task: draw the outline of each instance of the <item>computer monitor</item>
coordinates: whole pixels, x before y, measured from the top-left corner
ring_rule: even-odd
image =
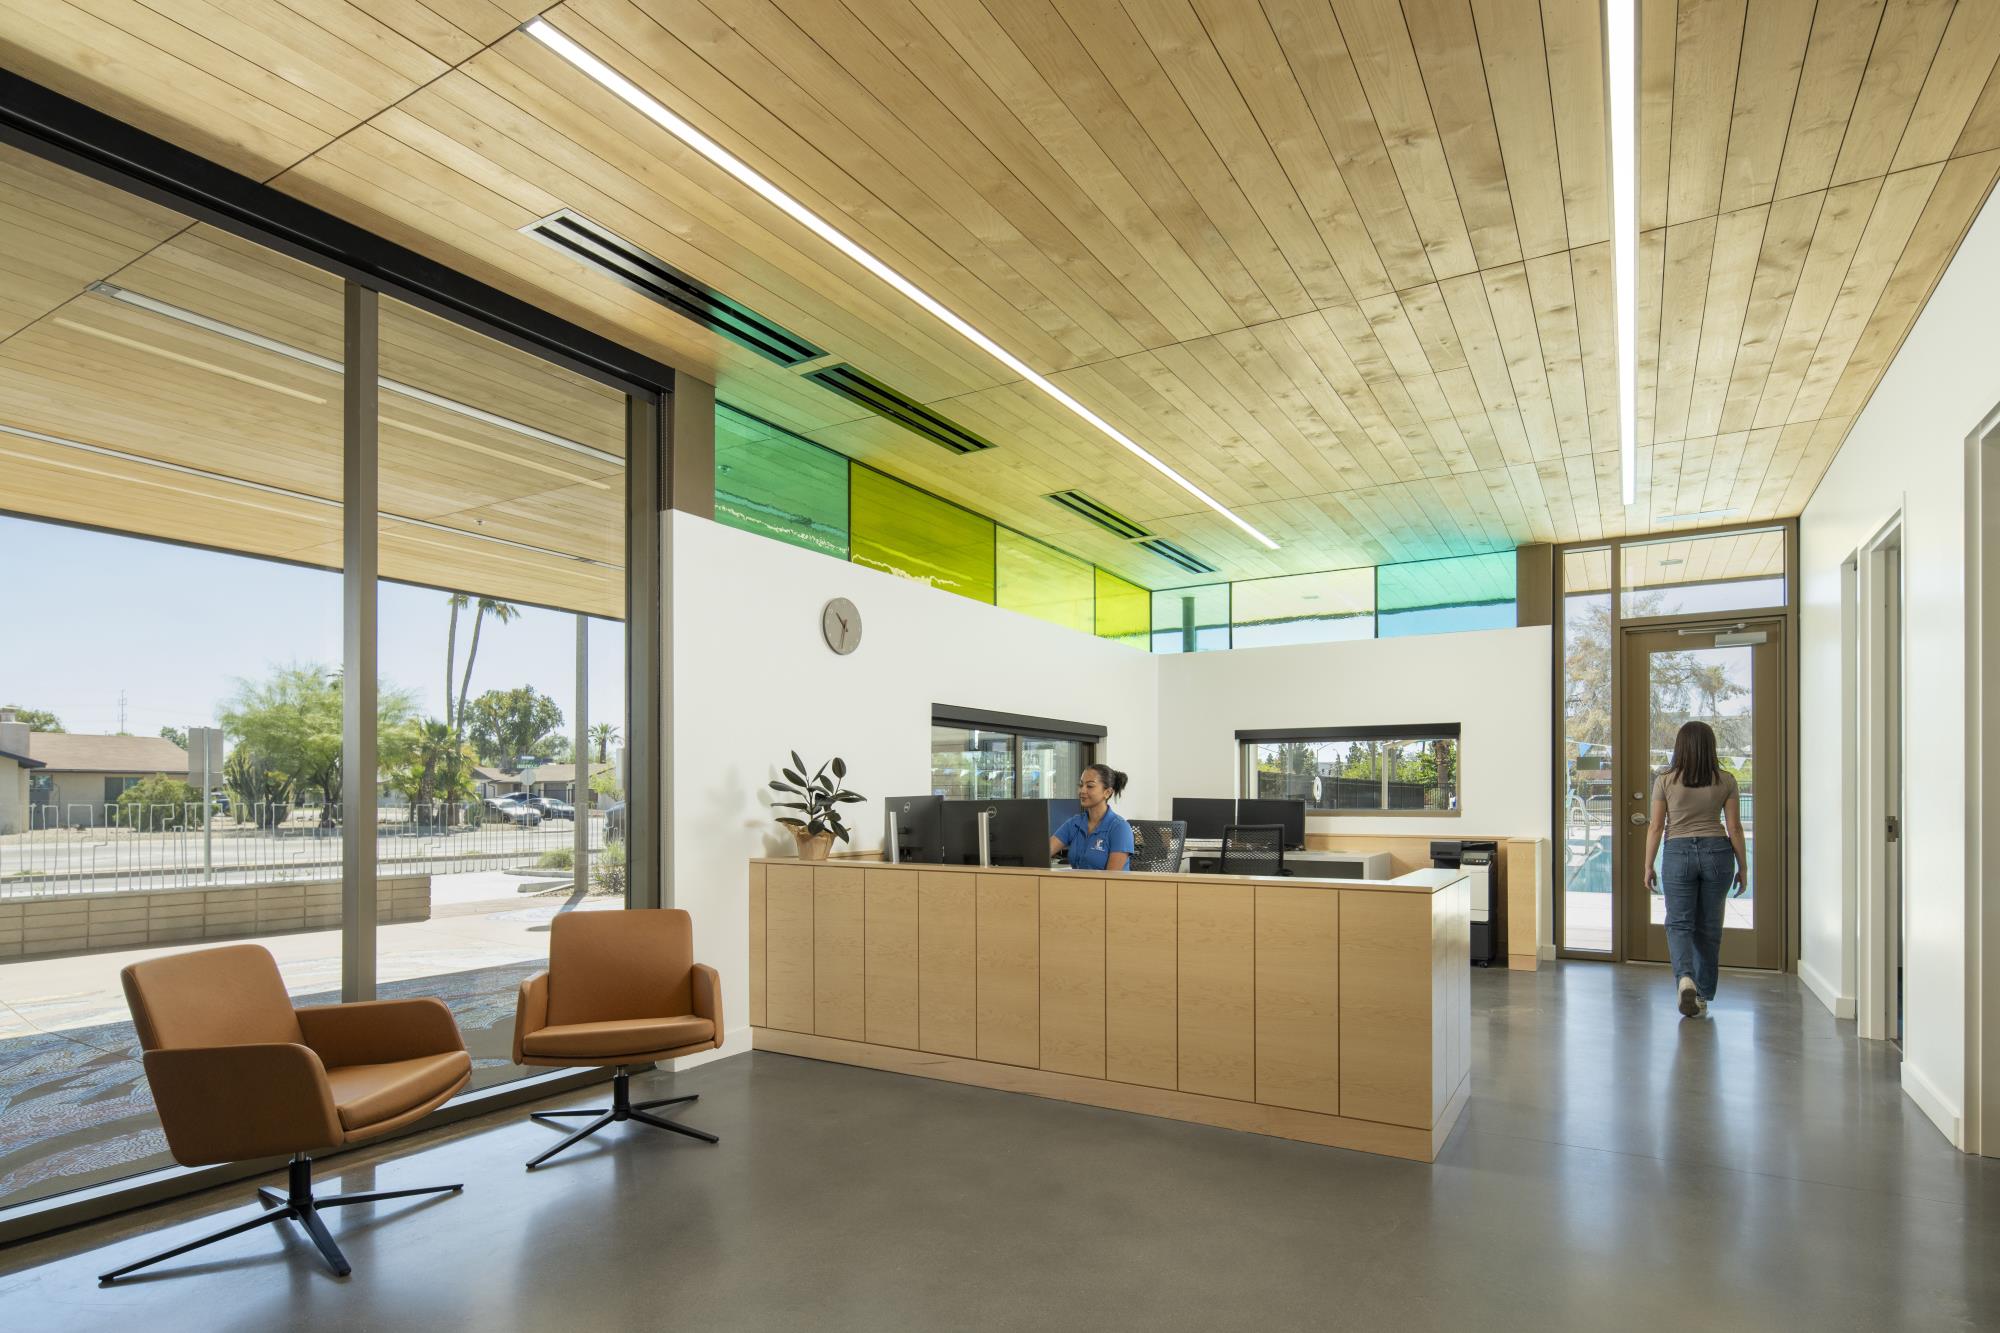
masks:
[[[943,861],[950,865],[980,865],[978,819],[981,812],[991,812],[988,828],[988,865],[1045,868],[1050,865],[1049,851],[1051,802],[1041,799],[1008,799],[983,801],[949,800],[943,803]]]
[[[893,838],[897,860],[906,863],[942,863],[944,859],[943,828],[943,798],[929,795],[886,798],[884,818],[884,848],[890,847]],[[891,834],[891,816],[895,830]]]
[[[1281,825],[1285,828],[1284,840],[1287,850],[1302,850],[1305,845],[1305,820],[1306,802],[1302,799],[1271,799],[1244,799],[1237,802],[1236,823],[1246,825]]]
[[[1051,836],[1072,817],[1082,812],[1081,802],[1073,798],[1052,798],[1047,800],[1049,832]]]
[[[1226,826],[1240,821],[1237,816],[1237,801],[1226,798],[1173,798],[1171,819],[1187,823],[1186,836],[1191,839],[1222,839]]]

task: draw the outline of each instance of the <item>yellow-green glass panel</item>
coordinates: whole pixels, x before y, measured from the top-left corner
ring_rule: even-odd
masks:
[[[851,472],[850,527],[852,561],[989,604],[995,599],[995,523],[859,464]]]
[[[1002,527],[996,533],[997,605],[1088,634],[1094,630],[1094,594],[1093,567],[1088,563]]]
[[[1148,649],[1151,626],[1151,592],[1100,568],[1095,570],[1095,631],[1098,636],[1113,639],[1144,650]]]

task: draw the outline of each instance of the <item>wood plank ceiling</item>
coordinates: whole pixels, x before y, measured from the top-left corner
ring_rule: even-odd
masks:
[[[1639,505],[1621,508],[1599,0],[569,0],[546,11],[552,22],[1282,543],[1267,553],[519,31],[533,0],[294,0],[247,9],[150,0],[0,0],[0,62],[716,383],[721,397],[1150,586],[1199,582],[1040,498],[1079,488],[1240,578],[1657,531],[1798,514],[2000,173],[2000,4],[1970,0],[1643,0],[1641,93]],[[524,224],[571,207],[1001,446],[958,458],[679,318],[520,233]]]

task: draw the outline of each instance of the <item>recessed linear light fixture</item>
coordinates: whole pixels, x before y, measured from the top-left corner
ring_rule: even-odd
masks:
[[[1636,252],[1639,240],[1636,211],[1638,141],[1636,115],[1638,68],[1637,0],[1605,0],[1604,8],[1611,178],[1613,207],[1611,243],[1614,267],[1622,504],[1628,507],[1636,504],[1636,403],[1637,297]]]
[[[343,371],[339,361],[101,280],[87,289],[123,303],[338,375]],[[620,456],[443,395],[382,376],[378,382],[383,389],[501,429],[621,467],[626,461]]]
[[[1279,549],[1278,544],[1027,364],[791,196],[543,18],[535,18],[521,29],[587,76],[952,329],[1111,440],[1120,445],[1270,550]]]

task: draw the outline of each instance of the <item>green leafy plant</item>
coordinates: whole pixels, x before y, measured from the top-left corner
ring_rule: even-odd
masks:
[[[593,853],[590,861],[592,878],[599,891],[623,896],[627,886],[627,857],[624,842],[609,843],[603,850]]]
[[[807,766],[795,750],[790,754],[791,766],[781,770],[786,781],[770,780],[770,789],[801,799],[773,801],[773,808],[800,811],[800,816],[777,816],[777,821],[793,829],[796,834],[809,837],[831,831],[841,842],[850,842],[850,831],[841,818],[838,809],[839,805],[862,802],[864,797],[839,786],[847,770],[843,759],[836,757],[820,767],[810,780],[805,775]]]
[[[569,870],[573,868],[573,851],[569,848],[555,848],[542,852],[536,863],[538,868],[547,869]]]
[[[201,814],[199,797],[194,789],[184,781],[156,773],[127,788],[118,798],[116,815],[120,826],[145,831],[166,831],[199,826]]]

